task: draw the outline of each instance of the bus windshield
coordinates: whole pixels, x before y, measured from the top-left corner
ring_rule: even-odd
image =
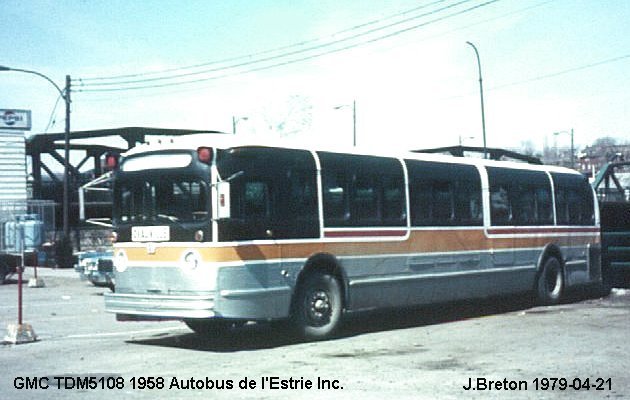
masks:
[[[183,176],[171,177],[160,175],[150,177],[143,176],[132,179],[126,179],[116,185],[117,189],[116,197],[119,205],[114,216],[115,222],[125,224],[159,224],[197,222],[207,220],[210,215],[209,191],[207,183],[196,177],[187,177]]]

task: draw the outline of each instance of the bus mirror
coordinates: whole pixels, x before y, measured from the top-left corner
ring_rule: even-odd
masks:
[[[226,181],[217,183],[217,219],[221,219],[230,218],[230,183]]]

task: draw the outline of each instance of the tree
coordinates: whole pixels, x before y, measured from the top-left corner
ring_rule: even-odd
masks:
[[[264,113],[264,118],[270,130],[281,137],[286,137],[310,130],[312,123],[312,119],[313,107],[310,100],[307,97],[299,95],[292,95],[278,108],[274,110],[267,108]]]

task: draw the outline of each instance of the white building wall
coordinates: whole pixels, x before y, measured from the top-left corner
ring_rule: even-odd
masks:
[[[25,141],[24,132],[18,131],[0,131],[0,201],[11,200],[27,200],[26,168]]]

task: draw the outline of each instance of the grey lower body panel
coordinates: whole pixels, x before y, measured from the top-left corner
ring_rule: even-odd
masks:
[[[427,274],[411,274],[378,278],[358,279],[350,282],[350,296],[352,307],[355,310],[428,304],[494,296],[524,292],[532,289],[536,273],[536,268],[533,264],[529,266],[510,267]]]
[[[256,320],[288,318],[298,278],[307,260],[294,259],[290,260],[275,260],[217,267],[201,265],[196,271],[184,270],[179,266],[143,267],[130,267],[123,273],[116,272],[116,293],[105,294],[106,311],[124,315],[151,316],[161,318],[222,318]],[[511,294],[533,290],[536,279],[538,262],[542,249],[533,249],[454,253],[339,257],[339,261],[346,286],[346,309],[350,311],[416,305]],[[599,248],[575,248],[567,252],[565,267],[567,286],[600,280]]]

